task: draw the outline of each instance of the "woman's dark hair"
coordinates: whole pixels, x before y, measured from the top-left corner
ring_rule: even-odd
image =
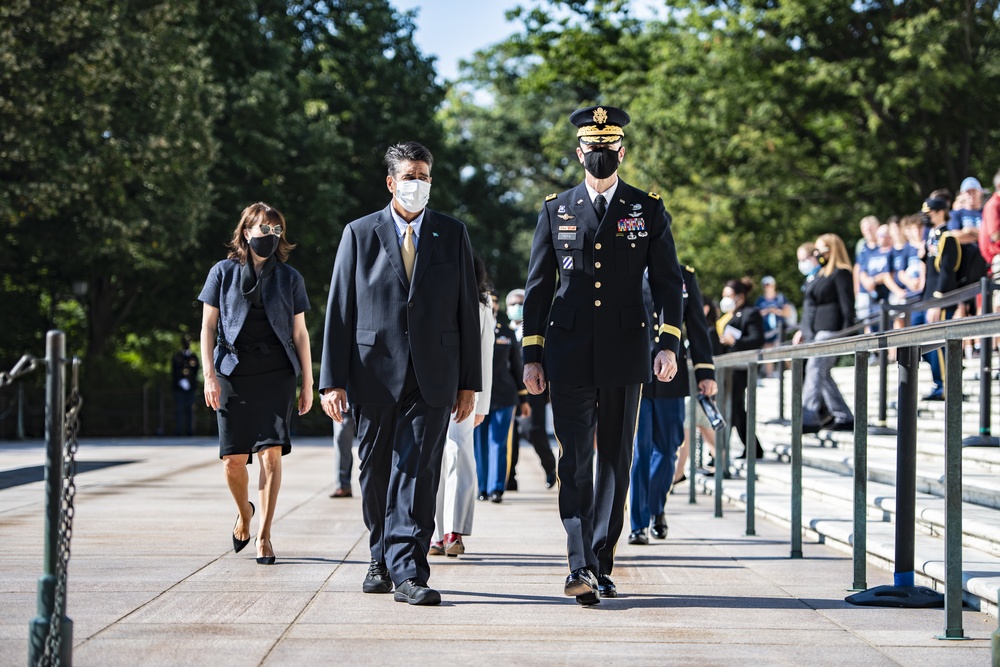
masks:
[[[735,295],[742,296],[746,303],[747,297],[753,288],[753,282],[747,277],[740,279],[732,279],[726,282],[725,286],[731,289]]]
[[[491,289],[488,273],[484,262],[479,255],[474,253],[474,268],[477,285],[477,291],[480,302],[487,306],[491,305],[490,300],[487,294]]]
[[[267,224],[273,227],[280,226],[282,231],[279,237],[279,243],[274,255],[281,262],[286,262],[290,251],[297,247],[286,240],[287,226],[284,216],[276,209],[262,202],[257,202],[243,209],[240,220],[234,231],[232,240],[227,244],[231,249],[228,255],[229,259],[245,264],[250,252],[248,242],[243,232],[261,224]]]

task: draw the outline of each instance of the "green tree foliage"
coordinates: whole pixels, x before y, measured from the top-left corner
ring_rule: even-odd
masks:
[[[24,308],[24,317],[12,322],[4,348],[40,350],[44,319],[53,320],[57,303],[70,297],[72,284],[86,305],[86,352],[100,356],[113,335],[148,302],[168,297],[163,288],[172,285],[170,269],[194,243],[210,197],[206,166],[214,159],[216,147],[209,121],[215,112],[214,87],[209,84],[208,61],[196,37],[195,16],[186,6],[163,1],[95,4],[16,1],[0,7],[0,128],[0,219],[3,223],[2,263],[4,298]],[[38,312],[41,303],[49,303],[50,312]]]
[[[680,259],[697,266],[708,294],[717,294],[726,278],[775,274],[791,296],[800,279],[795,271],[794,250],[798,244],[828,230],[841,234],[850,245],[858,236],[857,221],[870,212],[882,217],[914,211],[929,191],[940,186],[955,189],[965,175],[976,174],[984,181],[1000,166],[999,133],[988,112],[1000,102],[999,3],[966,0],[844,3],[833,0],[772,2],[686,1],[671,3],[658,20],[638,22],[630,15],[628,2],[553,2],[545,9],[518,13],[524,31],[478,55],[463,71],[465,89],[452,93],[457,115],[471,128],[496,127],[513,141],[496,147],[493,135],[471,133],[487,166],[525,197],[518,203],[537,212],[540,189],[567,187],[581,177],[573,158],[568,112],[597,101],[626,108],[634,118],[627,132],[623,179],[661,192],[674,219]]]

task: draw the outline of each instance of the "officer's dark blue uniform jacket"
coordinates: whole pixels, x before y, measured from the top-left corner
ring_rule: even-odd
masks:
[[[550,195],[542,208],[534,237],[525,295],[523,351],[525,363],[543,362],[548,381],[579,386],[621,386],[651,381],[650,355],[650,316],[643,302],[643,279],[647,266],[654,300],[662,309],[658,349],[678,351],[682,316],[681,275],[670,227],[670,219],[658,195],[641,191],[620,180],[600,224],[585,184],[556,195]]]
[[[217,372],[228,377],[236,367],[238,362],[235,344],[250,308],[250,302],[243,295],[240,284],[241,264],[234,260],[226,259],[214,265],[199,296],[199,300],[220,310],[219,327],[214,355],[214,365]],[[263,283],[262,301],[269,321],[279,340],[284,341],[284,348],[297,376],[301,373],[301,367],[293,341],[294,316],[310,309],[302,276],[293,268],[282,262],[275,260],[274,270]]]
[[[655,379],[650,383],[643,386],[643,398],[680,398],[690,395],[689,378],[686,360],[688,352],[693,360],[696,382],[704,380],[716,380],[712,352],[712,343],[704,310],[703,300],[694,270],[688,266],[682,266],[683,284],[683,320],[687,344],[687,350],[682,340],[678,357],[678,373],[671,382],[663,382]],[[647,282],[644,295],[652,313],[663,312],[653,304],[652,295]],[[651,339],[655,354],[658,334]]]

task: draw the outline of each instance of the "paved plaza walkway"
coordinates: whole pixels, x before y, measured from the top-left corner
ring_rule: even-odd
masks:
[[[669,499],[669,538],[646,546],[619,544],[613,576],[621,596],[585,609],[561,594],[566,567],[564,534],[557,515],[556,490],[544,490],[543,475],[531,448],[521,452],[518,474],[521,491],[507,493],[502,504],[477,502],[474,534],[466,539],[468,554],[458,558],[433,557],[431,585],[443,593],[441,607],[415,607],[394,602],[391,595],[366,595],[360,592],[369,557],[356,480],[353,499],[329,499],[334,480],[332,443],[327,439],[298,439],[285,463],[273,534],[276,565],[256,565],[253,544],[239,554],[232,553],[230,533],[237,512],[225,486],[214,440],[164,439],[82,442],[67,611],[74,624],[73,664],[81,666],[477,665],[987,665],[996,619],[970,610],[963,615],[967,641],[942,641],[944,610],[907,610],[849,606],[843,600],[853,576],[848,554],[807,542],[804,560],[789,560],[788,529],[758,519],[756,536],[744,536],[745,516],[734,508],[714,519],[710,497],[689,506],[686,493]],[[0,665],[26,665],[28,625],[36,610],[36,583],[42,567],[42,445],[0,442]],[[869,586],[891,583],[891,573],[869,566]]]

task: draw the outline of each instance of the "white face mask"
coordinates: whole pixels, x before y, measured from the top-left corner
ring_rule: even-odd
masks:
[[[805,276],[809,276],[812,272],[814,268],[818,266],[815,262],[809,259],[804,259],[798,262],[798,267],[801,274]]]
[[[396,185],[394,197],[403,209],[412,213],[417,213],[423,210],[428,202],[431,183],[415,179],[414,180],[394,181]]]
[[[735,308],[735,302],[733,298],[729,297],[722,297],[719,304],[720,308],[723,313],[728,313],[732,312]]]

